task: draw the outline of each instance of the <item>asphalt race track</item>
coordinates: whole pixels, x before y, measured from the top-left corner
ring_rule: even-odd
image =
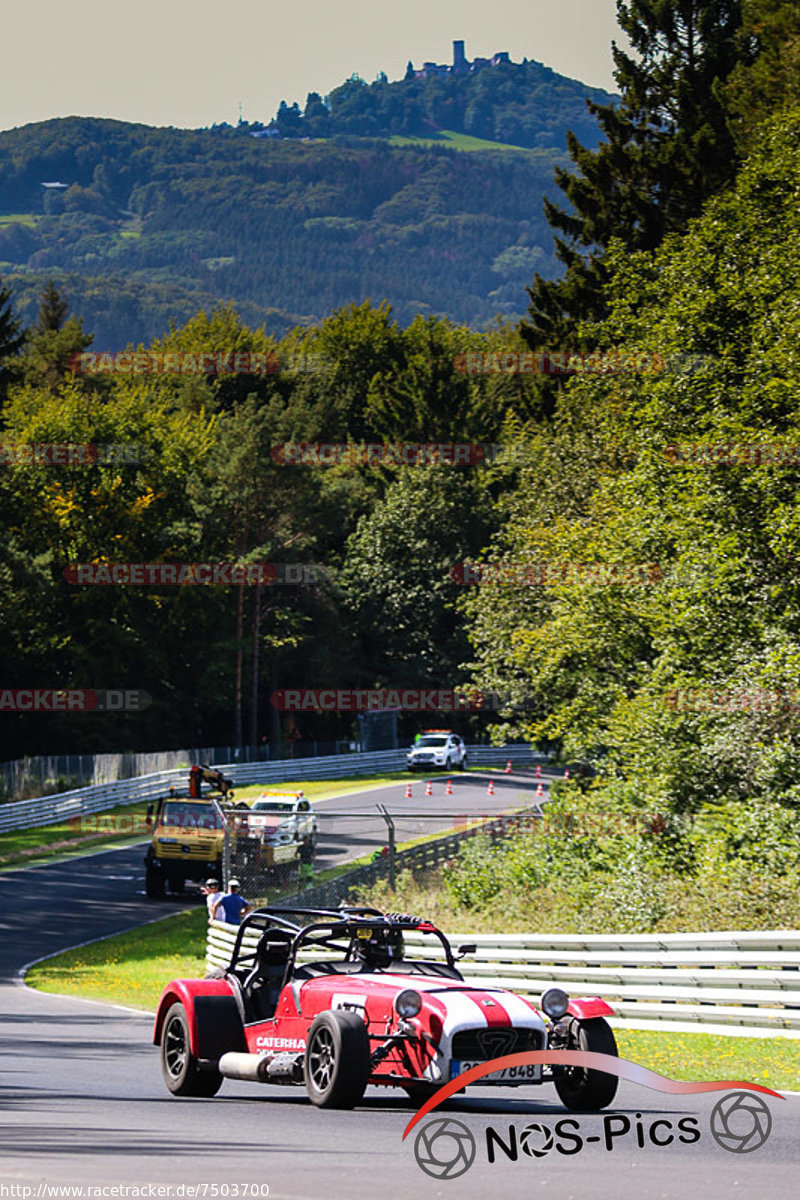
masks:
[[[319,1111],[307,1101],[304,1090],[226,1081],[216,1099],[176,1101],[160,1081],[157,1050],[150,1045],[150,1018],[128,1010],[34,992],[16,981],[23,964],[68,945],[128,928],[175,909],[177,900],[147,901],[143,894],[142,846],[137,846],[0,875],[0,1197],[111,1196],[114,1185],[144,1190],[127,1194],[242,1200],[268,1194],[276,1200],[312,1197],[327,1200],[455,1196],[484,1199],[500,1188],[508,1195],[639,1200],[652,1197],[725,1198],[766,1194],[772,1200],[797,1196],[800,1162],[800,1097],[766,1098],[773,1125],[761,1148],[745,1155],[721,1148],[710,1135],[709,1116],[723,1092],[676,1098],[624,1082],[606,1115],[571,1114],[572,1126],[556,1127],[567,1116],[551,1085],[516,1090],[477,1088],[421,1122],[404,1143],[402,1132],[414,1112],[404,1095],[370,1088],[362,1106],[352,1112]],[[439,787],[426,803],[448,813],[493,811],[485,795],[486,777],[458,779],[458,804]],[[395,811],[405,803],[399,786],[328,803],[355,815],[379,801]],[[523,804],[532,780],[495,780],[497,809]],[[456,1163],[451,1179],[430,1178],[416,1162],[426,1142],[436,1158]],[[338,857],[337,842],[355,832],[332,822],[326,824],[327,852]],[[679,1140],[678,1121],[695,1117],[699,1139],[689,1145]],[[490,1136],[495,1162],[488,1161],[487,1129],[491,1127],[510,1151],[516,1131],[515,1161]],[[740,1112],[729,1123],[730,1132],[746,1133],[749,1119]],[[424,781],[415,780],[412,807],[421,810]],[[459,1176],[456,1169],[467,1162],[474,1144],[474,1162]],[[106,1192],[67,1189],[103,1185]],[[172,1185],[160,1192],[149,1185]]]

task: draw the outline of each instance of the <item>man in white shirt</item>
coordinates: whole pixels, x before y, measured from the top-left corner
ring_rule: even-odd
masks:
[[[211,877],[205,883],[203,890],[206,895],[206,900],[208,911],[208,918],[211,922],[214,918],[214,911],[217,904],[222,898],[224,894],[220,889],[220,881]]]

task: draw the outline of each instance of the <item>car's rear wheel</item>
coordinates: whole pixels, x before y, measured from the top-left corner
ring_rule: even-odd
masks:
[[[161,1039],[161,1059],[162,1073],[166,1086],[171,1093],[179,1096],[210,1097],[216,1094],[222,1084],[223,1076],[216,1070],[200,1071],[195,1057],[191,1051],[189,1024],[184,1005],[177,1001],[168,1010],[164,1020]]]
[[[339,1011],[327,1011],[318,1015],[311,1024],[306,1047],[304,1065],[306,1090],[312,1103],[319,1107],[345,1109],[354,1107],[363,1097],[370,1073],[370,1051],[367,1030],[363,1020],[354,1013]]]
[[[460,764],[460,770],[464,771],[467,767],[467,757],[465,754]]]
[[[554,1083],[560,1099],[571,1110],[597,1111],[609,1105],[617,1092],[618,1077],[586,1068],[557,1066],[554,1070]],[[618,1050],[612,1029],[603,1018],[594,1018],[584,1021],[572,1020],[566,1049],[596,1052],[618,1057]]]

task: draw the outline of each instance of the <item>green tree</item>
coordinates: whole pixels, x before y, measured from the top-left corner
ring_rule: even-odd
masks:
[[[457,467],[423,466],[401,469],[380,502],[360,521],[348,544],[339,582],[351,628],[352,648],[349,683],[406,687],[451,686],[465,678],[461,664],[469,649],[455,611],[459,590],[449,574],[452,566],[476,555],[494,527],[494,517],[488,498],[475,479]]]
[[[62,328],[68,312],[68,304],[59,293],[53,281],[49,280],[41,295],[40,300],[36,326],[37,332],[56,332]]]
[[[800,103],[800,7],[782,0],[743,0],[743,24],[741,37],[749,52],[735,68],[725,89],[725,98],[732,115],[733,128],[743,149],[751,149],[756,131],[763,120],[781,107]]]
[[[14,366],[12,361],[21,351],[25,342],[25,336],[19,320],[14,315],[11,289],[4,286],[0,280],[0,409],[4,402],[9,384],[15,376]]]
[[[639,584],[595,585],[566,580],[538,586],[479,588],[467,600],[479,684],[509,690],[518,702],[508,721],[530,736],[560,740],[569,754],[592,754],[620,790],[678,807],[724,798],[799,799],[800,750],[796,684],[800,663],[800,585],[796,568],[800,532],[795,466],[776,463],[700,461],[674,466],[670,445],[746,446],[800,443],[800,375],[797,362],[800,218],[796,202],[800,179],[800,109],[762,126],[754,150],[731,191],[713,199],[685,236],[670,236],[656,252],[629,253],[619,242],[609,247],[609,316],[601,332],[609,343],[663,354],[669,370],[653,374],[584,375],[567,385],[552,435],[543,439],[509,506],[510,516],[491,557],[530,564],[654,564],[659,569]],[[677,689],[729,694],[729,700],[682,711]],[[760,691],[795,696],[795,708],[777,703],[746,707],[740,696]]]
[[[530,289],[529,321],[522,324],[522,332],[530,346],[575,344],[577,321],[601,319],[606,310],[604,290],[607,275],[603,254],[614,237],[630,250],[655,248],[667,233],[680,231],[701,211],[704,201],[732,180],[740,161],[730,129],[723,90],[736,66],[751,54],[740,38],[742,0],[618,0],[617,17],[637,56],[631,57],[614,44],[615,77],[621,93],[619,104],[586,103],[600,123],[605,138],[596,151],[588,150],[571,132],[567,139],[573,169],[557,167],[554,178],[569,202],[567,210],[545,199],[545,215],[555,232],[556,255],[565,268],[564,278],[550,281],[537,273]]]

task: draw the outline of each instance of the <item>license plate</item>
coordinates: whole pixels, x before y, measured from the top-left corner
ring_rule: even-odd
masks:
[[[524,1064],[519,1066],[508,1067],[489,1074],[476,1082],[483,1083],[499,1082],[506,1083],[540,1083],[542,1076],[542,1064]],[[455,1060],[451,1062],[450,1074],[451,1080],[471,1068],[483,1065],[482,1061]]]

